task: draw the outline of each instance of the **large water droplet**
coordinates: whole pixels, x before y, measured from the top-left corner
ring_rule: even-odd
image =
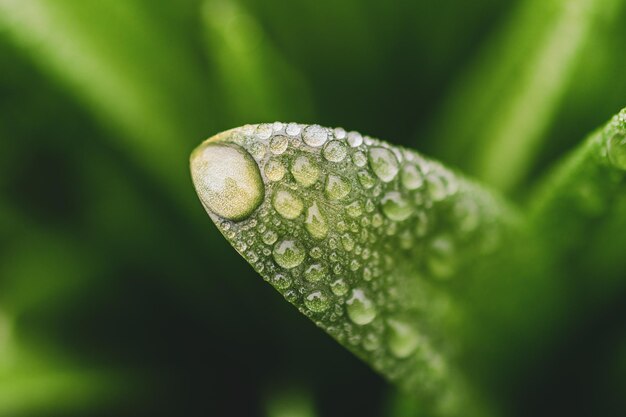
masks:
[[[238,145],[213,142],[205,142],[192,153],[190,165],[193,181],[197,192],[202,202],[210,211],[223,218],[235,221],[239,221],[249,217],[252,213],[262,202],[265,194],[265,189],[258,166],[250,154]]]
[[[305,298],[304,303],[307,308],[313,312],[322,312],[328,309],[330,305],[328,296],[322,291],[318,290],[312,292]]]
[[[380,147],[375,147],[370,149],[369,156],[370,165],[375,174],[384,182],[390,182],[395,178],[399,170],[399,164],[397,159],[393,152],[388,149]]]
[[[340,162],[346,157],[347,153],[347,149],[343,142],[338,140],[334,140],[327,143],[323,150],[323,155],[328,161],[333,162]]]
[[[306,127],[303,133],[303,139],[306,144],[312,147],[318,147],[324,144],[328,138],[328,134],[326,129],[318,125],[313,125]]]
[[[626,136],[622,135],[613,135],[608,141],[608,155],[609,159],[614,166],[622,170],[626,170]]]
[[[291,172],[294,177],[298,183],[304,187],[307,187],[315,183],[318,179],[320,174],[320,170],[318,166],[308,157],[303,155],[296,158],[293,162],[291,166]]]
[[[371,322],[375,319],[377,312],[374,304],[365,294],[363,290],[358,288],[352,290],[350,298],[346,302],[346,309],[349,317],[356,325],[365,325]]]
[[[399,358],[405,358],[411,355],[417,348],[419,344],[419,335],[415,328],[401,320],[391,319],[387,321],[389,328],[389,335],[387,339],[389,349],[393,355]]]
[[[287,239],[276,243],[273,249],[273,256],[277,264],[282,267],[288,269],[294,268],[302,263],[305,257],[305,251],[301,244],[294,240]]]
[[[396,221],[400,221],[405,220],[411,216],[413,212],[413,208],[407,200],[397,191],[391,191],[384,196],[381,201],[383,213],[390,219]]]
[[[351,188],[349,183],[341,177],[334,175],[328,175],[325,190],[327,197],[332,200],[337,200],[341,199],[345,197],[349,194]]]
[[[305,222],[305,227],[312,237],[318,239],[322,239],[327,236],[328,231],[328,227],[325,219],[318,207],[315,201],[307,210]]]
[[[303,203],[301,199],[288,190],[280,189],[274,193],[272,200],[272,205],[281,216],[287,219],[294,219],[302,213],[303,209]]]

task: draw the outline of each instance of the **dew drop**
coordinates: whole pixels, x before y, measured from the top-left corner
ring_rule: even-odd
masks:
[[[349,183],[341,177],[334,175],[329,175],[327,178],[325,190],[327,197],[332,200],[337,200],[341,199],[345,197],[349,194],[351,188]]]
[[[320,281],[327,273],[326,269],[323,265],[315,263],[311,265],[307,268],[306,268],[304,272],[304,276],[307,281],[314,282]]]
[[[401,173],[401,178],[402,184],[406,189],[410,190],[414,190],[420,188],[423,184],[423,178],[417,167],[413,165],[408,164],[403,167]]]
[[[301,264],[305,257],[305,250],[299,242],[287,239],[276,243],[273,249],[273,257],[278,265],[286,269],[291,269]]]
[[[358,167],[364,167],[367,163],[367,159],[366,155],[362,152],[360,151],[356,151],[352,156],[352,160],[354,164]]]
[[[272,278],[271,282],[276,288],[280,290],[284,290],[290,287],[291,285],[291,279],[283,274],[277,274]]]
[[[343,128],[339,127],[334,129],[334,134],[335,138],[340,139],[342,139],[346,137],[346,132]]]
[[[626,170],[626,136],[617,134],[608,139],[608,155],[609,159],[614,166],[619,169]]]
[[[355,243],[352,237],[348,234],[344,234],[341,238],[342,245],[347,252],[351,252],[354,249]]]
[[[356,200],[346,206],[346,212],[349,216],[354,218],[358,217],[362,214],[363,210],[362,203],[358,200]]]
[[[325,159],[331,162],[340,162],[346,157],[347,153],[347,148],[342,142],[337,140],[329,141],[325,146],[323,150],[323,155]]]
[[[374,303],[365,294],[363,290],[358,288],[352,290],[350,298],[346,302],[346,309],[349,317],[356,325],[365,325],[371,322],[375,319],[377,312]]]
[[[330,305],[328,296],[322,291],[318,290],[312,292],[305,298],[304,303],[305,305],[310,311],[319,313],[324,311],[328,309]]]
[[[401,359],[410,356],[417,348],[419,344],[419,334],[412,326],[401,320],[391,319],[387,321],[389,331],[389,335],[387,339],[389,349],[393,355]]]
[[[390,182],[395,178],[399,170],[399,164],[395,155],[388,149],[380,147],[375,147],[370,149],[369,156],[370,165],[375,174],[384,182]]]
[[[285,166],[278,160],[274,159],[270,159],[266,164],[264,170],[266,177],[271,181],[276,182],[281,180],[284,176],[286,172]]]
[[[328,135],[326,129],[318,125],[311,125],[306,127],[303,133],[303,139],[306,144],[312,147],[318,147],[322,145],[326,142]]]
[[[256,130],[256,133],[257,137],[264,140],[269,138],[271,136],[272,132],[272,125],[270,124],[259,124]]]
[[[273,194],[272,205],[281,216],[287,219],[295,219],[303,212],[303,203],[301,199],[288,190],[280,189]]]
[[[322,239],[327,236],[328,231],[328,227],[325,219],[318,207],[315,201],[307,210],[305,221],[305,227],[312,237],[316,239]]]
[[[278,135],[272,138],[269,148],[272,153],[276,155],[279,155],[285,152],[288,146],[288,138],[284,136],[280,135]]]
[[[348,144],[352,147],[356,147],[360,146],[363,142],[363,139],[361,134],[355,131],[352,131],[348,133],[347,140]]]
[[[294,123],[289,123],[286,128],[286,133],[291,136],[295,136],[299,135],[301,131],[301,127],[298,124]]]
[[[365,189],[369,189],[373,187],[376,183],[375,179],[369,172],[365,171],[359,171],[357,174],[358,179],[360,183]]]
[[[249,217],[262,202],[265,194],[265,189],[258,166],[250,154],[238,145],[209,142],[205,142],[196,149],[192,154],[190,162],[193,181],[197,192],[205,207],[217,215],[228,220],[239,221]]]
[[[411,216],[413,212],[413,208],[406,199],[404,199],[400,193],[396,191],[391,191],[384,195],[381,201],[383,213],[391,220],[397,221],[401,221],[405,220]]]
[[[340,278],[331,283],[330,286],[331,291],[337,296],[342,296],[346,294],[348,292],[349,288],[347,284],[344,280]]]
[[[293,162],[291,166],[291,172],[294,177],[299,184],[304,187],[308,187],[315,183],[318,179],[320,174],[320,170],[318,166],[308,157],[303,155],[296,158]]]
[[[275,243],[278,237],[277,233],[272,230],[267,230],[262,236],[262,242],[268,245],[271,245]]]

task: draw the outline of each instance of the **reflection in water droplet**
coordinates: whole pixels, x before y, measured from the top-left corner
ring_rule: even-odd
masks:
[[[269,149],[273,154],[278,155],[284,153],[288,146],[288,138],[284,136],[280,135],[276,135],[278,136],[273,137],[270,143]]]
[[[323,150],[323,154],[324,158],[331,162],[341,162],[345,158],[347,154],[347,149],[343,142],[336,140],[334,140],[327,143]]]
[[[322,145],[326,142],[328,135],[326,129],[318,125],[312,125],[306,127],[303,133],[303,139],[306,144],[312,147],[318,147]]]
[[[266,164],[264,170],[266,176],[269,180],[274,182],[279,181],[283,178],[286,172],[286,168],[280,161],[275,159],[270,159]]]
[[[328,231],[328,227],[326,221],[324,217],[321,213],[315,201],[307,210],[305,222],[305,227],[312,237],[318,239],[322,239],[327,236]]]
[[[412,326],[401,320],[391,319],[387,321],[389,332],[387,340],[389,349],[393,355],[399,358],[405,358],[412,354],[417,348],[419,344],[419,334]]]
[[[283,240],[277,243],[276,243],[273,249],[273,256],[277,264],[283,268],[290,269],[295,267],[301,264],[305,257],[305,251],[301,244],[294,240]]]
[[[608,155],[609,159],[614,166],[622,170],[626,170],[626,136],[617,134],[608,139]]]
[[[390,182],[395,178],[399,170],[399,164],[397,159],[393,152],[388,149],[379,147],[370,148],[369,157],[370,165],[375,174],[384,182]]]
[[[291,172],[294,177],[299,184],[304,187],[308,187],[315,183],[318,179],[320,174],[320,170],[318,166],[309,157],[305,156],[298,156],[293,162],[291,166]]]
[[[364,325],[370,323],[375,319],[377,312],[373,302],[366,296],[363,290],[358,288],[352,290],[350,298],[346,302],[346,309],[349,317],[356,325]]]
[[[328,297],[323,291],[318,290],[311,293],[305,298],[304,303],[307,308],[313,312],[322,312],[328,309],[329,305],[330,305]]]
[[[304,272],[304,276],[306,280],[312,282],[316,282],[320,280],[325,276],[327,272],[325,267],[320,264],[311,264]]]
[[[329,175],[327,179],[325,190],[327,197],[332,200],[337,200],[341,199],[345,197],[349,194],[351,188],[349,183],[341,177],[334,175]]]
[[[287,219],[294,219],[302,213],[303,209],[303,204],[301,199],[296,196],[290,191],[286,190],[279,189],[274,193],[272,201],[272,205],[281,216]]]
[[[413,208],[406,199],[404,199],[400,193],[396,191],[391,191],[384,196],[381,201],[383,213],[390,219],[396,221],[401,221],[410,217],[413,212]]]
[[[204,205],[215,214],[228,220],[239,221],[249,217],[252,213],[263,201],[265,189],[258,166],[252,157],[242,148],[236,145],[211,142],[205,142],[194,151],[191,157],[191,169],[193,181],[197,192]]]

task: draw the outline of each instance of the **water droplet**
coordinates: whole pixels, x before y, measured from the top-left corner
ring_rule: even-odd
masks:
[[[356,147],[360,146],[363,142],[363,139],[361,134],[355,131],[351,131],[348,135],[347,137],[347,141],[351,147]]]
[[[326,159],[331,162],[340,162],[346,157],[347,153],[347,148],[342,142],[337,140],[334,140],[327,143],[323,150],[323,154]]]
[[[337,200],[341,199],[345,197],[349,194],[351,188],[349,183],[341,177],[334,175],[328,175],[325,190],[327,197],[332,200]]]
[[[288,146],[289,141],[287,137],[281,135],[277,135],[272,138],[269,148],[272,153],[276,155],[279,155],[285,152]]]
[[[287,219],[294,219],[302,213],[303,209],[303,204],[301,199],[288,190],[280,189],[273,194],[272,205],[281,216]]]
[[[283,274],[277,274],[272,278],[272,282],[275,287],[280,290],[284,290],[290,287],[291,285],[291,279]]]
[[[383,213],[391,220],[397,221],[401,221],[405,220],[411,216],[413,212],[413,208],[406,199],[404,199],[400,193],[396,191],[391,191],[384,196],[381,201]]]
[[[315,263],[309,266],[304,272],[304,276],[307,281],[314,282],[320,281],[327,273],[326,269],[323,265]]]
[[[355,243],[352,237],[348,234],[344,234],[343,236],[342,234],[341,241],[343,246],[345,250],[349,252],[353,250],[354,248]]]
[[[399,170],[399,164],[397,159],[393,152],[388,149],[380,147],[375,147],[370,149],[369,156],[370,165],[375,174],[384,182],[390,182],[395,178]]]
[[[286,133],[291,136],[295,136],[299,135],[301,131],[301,127],[298,124],[294,123],[289,123],[286,128]]]
[[[417,167],[413,165],[407,164],[402,169],[401,176],[401,180],[404,187],[409,190],[414,190],[420,188],[423,184],[423,178]]]
[[[328,134],[326,129],[318,125],[310,125],[305,128],[303,134],[303,139],[306,144],[312,147],[318,147],[324,144],[327,140]]]
[[[272,125],[270,124],[261,124],[256,128],[256,133],[257,137],[264,140],[269,138],[271,136],[272,132]]]
[[[265,244],[270,245],[274,244],[276,241],[278,237],[277,233],[272,230],[269,230],[262,235],[262,240]]]
[[[431,273],[437,278],[443,279],[450,278],[456,271],[457,264],[456,264],[454,243],[450,237],[446,235],[442,235],[433,239],[430,245],[430,249],[427,260],[427,264]]]
[[[256,208],[262,203],[265,193],[265,189],[258,166],[250,154],[238,145],[212,142],[205,142],[194,151],[191,157],[191,168],[193,181],[197,192],[202,202],[210,211],[223,218],[235,221],[239,221],[249,217]]]
[[[346,137],[346,132],[343,128],[339,127],[334,129],[334,136],[338,139],[342,139]]]
[[[318,239],[322,239],[327,236],[328,231],[328,227],[325,219],[318,207],[315,201],[307,210],[305,222],[305,227],[312,237]]]
[[[310,251],[311,258],[318,259],[323,255],[322,249],[318,247],[313,247]]]
[[[417,348],[419,344],[419,335],[415,328],[401,320],[391,319],[387,321],[389,331],[389,335],[387,339],[389,349],[393,355],[401,359],[410,356]]]
[[[626,170],[626,136],[622,135],[614,134],[608,141],[608,155],[609,159],[614,166],[622,170]]]
[[[305,250],[299,242],[287,239],[276,243],[273,249],[273,257],[278,265],[286,269],[291,269],[301,264],[305,257]]]
[[[330,284],[331,291],[337,296],[342,296],[346,294],[348,292],[349,288],[347,284],[342,278],[336,280]]]
[[[270,159],[266,164],[264,170],[266,176],[269,180],[274,182],[279,181],[283,178],[286,172],[285,166],[278,160],[274,159]]]
[[[369,189],[373,187],[376,183],[375,179],[369,172],[365,171],[359,171],[357,174],[358,179],[360,183],[365,189]]]
[[[351,217],[355,218],[361,215],[363,211],[362,205],[360,201],[356,200],[346,206],[346,213]]]
[[[367,164],[367,159],[366,155],[362,152],[360,151],[356,151],[352,156],[353,163],[358,167],[363,167]]]
[[[428,192],[433,201],[441,201],[445,199],[448,195],[448,187],[447,180],[443,176],[437,175],[434,173],[430,173],[426,178]]]
[[[291,166],[291,172],[294,177],[299,184],[304,187],[308,187],[315,183],[318,179],[320,174],[320,168],[308,157],[303,155],[296,158],[293,162]]]
[[[307,308],[313,312],[322,312],[328,309],[330,305],[328,296],[322,291],[318,290],[312,292],[305,298],[304,303]]]
[[[352,290],[350,298],[346,302],[346,309],[349,317],[356,325],[365,325],[371,322],[375,319],[377,312],[374,303],[365,294],[363,290],[358,288]]]

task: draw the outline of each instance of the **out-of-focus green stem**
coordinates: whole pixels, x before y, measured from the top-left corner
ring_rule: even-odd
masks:
[[[254,16],[249,13],[236,1],[208,0],[203,3],[202,12],[202,20],[204,24],[207,53],[215,68],[222,90],[224,106],[229,109],[233,124],[239,124],[252,121],[303,120],[310,119],[312,112],[311,99],[304,80],[271,43],[263,29]]]
[[[443,117],[435,128],[440,150],[445,160],[462,166],[466,171],[503,190],[514,188],[528,173],[539,145],[559,106],[587,40],[595,25],[603,23],[602,16],[613,10],[617,0],[526,0],[501,33],[497,33],[493,41],[459,84],[452,87],[453,92],[444,108]]]

